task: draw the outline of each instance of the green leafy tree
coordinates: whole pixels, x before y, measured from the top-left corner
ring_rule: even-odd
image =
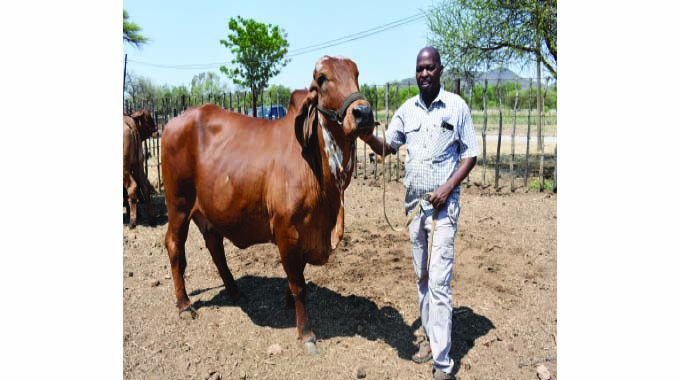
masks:
[[[532,62],[538,62],[550,72],[555,79],[557,75],[557,0],[445,0],[429,11],[427,17],[431,43],[439,50],[446,65],[464,76],[469,77],[475,69],[486,68],[494,64],[516,63],[526,65]]]
[[[171,86],[167,84],[163,84],[165,85],[160,86],[159,92],[159,96],[163,98],[171,98],[176,99],[181,98],[182,95],[186,97],[190,96],[190,92],[185,85],[175,86]]]
[[[289,103],[290,97],[292,90],[282,85],[271,85],[267,91],[271,96],[271,100],[272,104],[279,104],[287,108]]]
[[[250,89],[251,95],[253,115],[256,115],[258,94],[267,87],[270,79],[280,73],[281,68],[285,67],[290,60],[285,58],[288,51],[289,44],[287,40],[285,31],[277,26],[261,23],[251,19],[246,19],[239,16],[235,19],[231,17],[228,27],[231,32],[226,39],[219,42],[230,50],[235,58],[230,62],[236,66],[232,68],[221,66],[220,70],[228,76],[236,84]]]
[[[371,105],[372,109],[374,109],[378,107],[377,102],[377,89],[375,86],[364,84],[365,85],[361,85],[360,89],[363,96],[368,100]]]
[[[191,81],[191,96],[199,96],[211,94],[221,94],[229,91],[228,85],[222,81],[217,73],[211,72],[203,72],[194,76]]]
[[[141,34],[141,27],[129,20],[129,15],[127,11],[123,9],[123,40],[128,43],[138,48],[142,45],[147,43],[151,40]]]
[[[404,103],[409,97],[413,97],[419,93],[419,90],[417,86],[411,85],[407,85],[400,88],[400,105]]]

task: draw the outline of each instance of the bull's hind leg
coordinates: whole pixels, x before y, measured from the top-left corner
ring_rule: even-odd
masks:
[[[153,206],[153,202],[151,196],[152,192],[151,191],[152,186],[148,179],[144,178],[145,183],[142,188],[143,195],[147,204],[148,220],[150,226],[155,226],[155,212]]]
[[[127,190],[124,186],[123,189],[123,205],[126,210],[126,213],[129,217],[130,215],[130,205],[128,201],[128,197]]]
[[[186,292],[184,277],[187,264],[185,250],[185,243],[187,238],[189,225],[189,212],[184,210],[178,210],[174,205],[179,204],[185,205],[189,202],[180,202],[176,200],[168,202],[168,226],[165,238],[165,244],[169,258],[175,291],[176,303],[181,318],[195,318],[197,314],[193,308]]]
[[[129,173],[124,173],[124,186],[127,190],[128,196],[129,218],[129,228],[134,229],[137,224],[137,206],[138,202],[137,195],[137,184]]]
[[[192,218],[203,235],[207,247],[211,255],[213,261],[216,266],[224,284],[228,296],[233,302],[237,302],[241,296],[240,291],[227,264],[223,243],[223,236],[218,232],[214,230],[202,214],[197,212],[193,214]]]

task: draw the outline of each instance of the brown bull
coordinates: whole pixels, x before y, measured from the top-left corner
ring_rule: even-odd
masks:
[[[162,169],[168,217],[168,225],[165,241],[171,265],[177,305],[181,317],[195,318],[196,314],[186,293],[184,275],[186,267],[185,244],[191,219],[197,225],[222,279],[228,296],[236,302],[241,295],[227,264],[223,244],[224,237],[241,249],[260,243],[271,242],[277,245],[289,285],[286,296],[286,305],[296,309],[298,335],[310,354],[317,355],[315,337],[305,309],[305,288],[304,269],[307,263],[320,266],[327,262],[333,244],[341,237],[343,192],[350,182],[353,165],[352,155],[357,136],[373,132],[374,123],[369,103],[359,93],[357,65],[349,59],[324,57],[317,62],[309,90],[296,90],[291,97],[289,112],[283,119],[273,121],[253,118],[227,111],[213,105],[206,105],[190,109],[168,123],[162,137]]]
[[[138,188],[141,192],[148,209],[149,223],[153,225],[155,221],[155,214],[150,196],[155,191],[144,172],[144,161],[142,145],[142,141],[156,133],[157,129],[156,123],[148,110],[141,110],[130,115],[123,114],[123,186],[127,193],[129,201],[125,198],[125,190],[124,193],[124,205],[130,217],[129,222],[131,228],[135,228],[137,221]]]

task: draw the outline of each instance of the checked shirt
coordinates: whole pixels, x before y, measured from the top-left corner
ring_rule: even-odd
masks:
[[[479,149],[469,109],[461,97],[442,88],[428,110],[419,94],[407,100],[395,113],[386,132],[386,142],[396,150],[403,144],[407,145],[406,171],[404,181],[406,190],[405,201],[405,209],[407,216],[424,194],[435,190],[452,176],[459,164],[459,159],[479,156]],[[451,194],[448,201],[458,200],[460,195],[460,185],[458,185]],[[431,203],[423,201],[421,205],[424,212],[432,209]]]

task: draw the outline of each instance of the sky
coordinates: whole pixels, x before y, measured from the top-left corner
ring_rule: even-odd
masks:
[[[437,4],[429,1],[385,0],[370,1],[347,0],[342,2],[294,1],[283,2],[279,0],[249,1],[212,1],[200,2],[145,0],[127,0],[122,3],[131,20],[142,28],[141,34],[153,40],[138,49],[126,43],[123,47],[128,59],[127,70],[151,79],[154,84],[189,85],[193,76],[204,71],[212,71],[220,74],[221,78],[232,86],[232,82],[219,71],[220,64],[231,62],[231,53],[219,41],[227,38],[229,19],[238,15],[268,24],[277,25],[286,31],[291,55],[297,50],[382,27],[395,27],[367,37],[293,56],[290,61],[270,83],[293,88],[306,88],[311,81],[314,64],[322,55],[343,56],[353,59],[359,65],[359,83],[379,84],[415,76],[415,62],[418,51],[427,44],[428,29],[424,16],[424,11]],[[396,26],[398,20],[405,20],[404,24]],[[167,66],[185,66],[180,69]],[[197,65],[189,70],[188,65]]]

